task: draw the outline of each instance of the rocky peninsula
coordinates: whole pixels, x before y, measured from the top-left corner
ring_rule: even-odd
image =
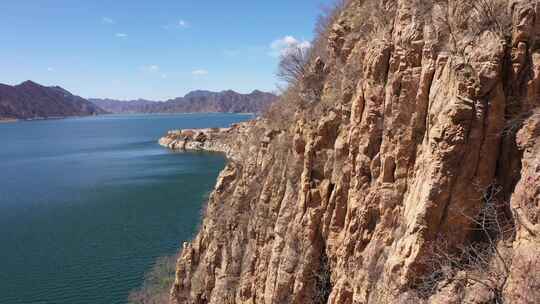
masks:
[[[225,152],[228,150],[226,145],[223,141],[223,138],[232,128],[208,128],[206,129],[194,129],[174,130],[168,131],[166,135],[159,140],[160,145],[173,150],[191,150],[200,151]]]
[[[172,150],[181,151],[198,151],[217,152],[224,153],[230,159],[235,159],[238,155],[239,147],[235,143],[237,138],[248,135],[247,131],[251,125],[255,124],[257,120],[247,122],[234,124],[229,127],[223,128],[186,129],[181,129],[171,130],[165,135],[159,139],[158,143],[162,146]]]

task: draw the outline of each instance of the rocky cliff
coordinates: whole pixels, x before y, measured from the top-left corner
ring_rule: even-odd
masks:
[[[171,295],[172,303],[336,303],[540,303],[540,111],[540,9],[537,1],[454,1],[400,0],[394,1],[348,0],[330,16],[325,32],[320,33],[302,76],[291,86],[265,118],[252,122],[242,135],[229,138],[235,156],[220,175],[210,200],[198,235],[183,246]]]
[[[237,152],[239,147],[234,145],[239,143],[239,139],[243,137],[250,136],[250,127],[256,123],[256,120],[250,122],[233,124],[228,128],[187,129],[179,130],[171,130],[166,135],[159,139],[158,143],[162,146],[172,150],[183,151],[198,151],[217,152],[224,153],[230,160],[239,161]]]
[[[102,109],[83,98],[74,95],[59,86],[51,87],[43,86],[31,81],[26,81],[15,86],[0,84],[0,119],[24,119],[47,118],[54,118],[70,116],[84,116],[102,114],[107,113]]]

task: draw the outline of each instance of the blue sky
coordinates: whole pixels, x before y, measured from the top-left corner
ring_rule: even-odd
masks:
[[[194,89],[220,90],[231,89],[248,93],[254,89],[274,90],[277,82],[275,75],[279,53],[290,44],[306,43],[312,39],[315,20],[323,5],[328,5],[333,0],[231,0],[227,1],[191,0],[132,1],[120,0],[94,0],[90,1],[58,0],[26,0],[22,1],[4,1],[0,14],[0,83],[16,84],[29,79],[47,85],[59,85],[83,97],[92,97],[165,99],[180,96]]]

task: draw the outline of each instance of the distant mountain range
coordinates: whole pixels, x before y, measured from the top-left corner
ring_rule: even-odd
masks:
[[[57,86],[49,87],[41,85],[31,81],[26,81],[18,85],[13,86],[0,84],[0,120],[11,119],[25,119],[54,118],[70,116],[87,116],[107,113],[105,111],[82,97],[76,96],[64,89]]]
[[[164,101],[154,101],[141,99],[129,101],[122,101],[110,99],[87,99],[77,96],[58,86],[43,86],[31,81],[26,81],[18,85],[13,86],[0,84],[0,120],[23,119],[35,119],[58,118],[70,116],[86,116],[110,113],[181,113],[204,112],[239,113],[260,113],[277,99],[276,95],[256,90],[248,94],[241,94],[231,90],[219,92],[201,91],[201,90],[190,92],[186,96]]]
[[[113,113],[181,113],[204,112],[241,113],[259,113],[263,111],[273,102],[277,99],[276,95],[256,90],[248,94],[243,94],[230,90],[219,92],[214,92],[198,90],[189,93],[183,97],[172,99],[165,101],[154,101],[141,99],[128,101],[124,101],[108,99],[89,99],[94,104],[107,111]]]

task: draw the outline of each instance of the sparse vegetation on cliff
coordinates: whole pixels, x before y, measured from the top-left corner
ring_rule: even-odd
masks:
[[[128,300],[129,304],[163,304],[169,302],[170,292],[170,288],[174,281],[177,256],[163,257],[159,258],[149,272],[145,276],[145,280],[140,288],[130,293]]]
[[[378,303],[534,303],[540,301],[537,292],[522,293],[538,285],[538,265],[532,262],[540,252],[538,221],[540,187],[540,118],[533,114],[540,105],[540,56],[536,47],[540,42],[540,11],[533,1],[433,1],[413,0],[391,1],[342,1],[322,20],[310,54],[282,59],[280,73],[289,84],[280,100],[245,131],[241,140],[232,141],[243,150],[242,157],[232,160],[218,181],[198,236],[184,248],[178,264],[177,280],[171,292],[174,303]]]

